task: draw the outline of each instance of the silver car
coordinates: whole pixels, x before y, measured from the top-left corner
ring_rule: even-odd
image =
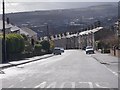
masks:
[[[90,53],[94,54],[94,50],[92,46],[87,46],[85,52],[86,50],[86,54],[92,54]]]
[[[61,55],[62,52],[60,48],[56,47],[55,47],[53,51],[53,54],[56,55]]]

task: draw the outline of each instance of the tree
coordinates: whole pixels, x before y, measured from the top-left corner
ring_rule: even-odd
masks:
[[[34,50],[35,54],[40,55],[41,53],[42,45],[40,44],[35,44],[35,46]]]
[[[42,49],[48,52],[49,52],[50,48],[50,42],[46,40],[42,41],[40,44],[42,45]]]
[[[50,40],[50,48],[51,50],[54,49],[55,45],[54,47],[54,41],[52,40]]]

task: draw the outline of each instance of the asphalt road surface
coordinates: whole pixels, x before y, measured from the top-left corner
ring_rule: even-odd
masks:
[[[45,59],[39,60],[41,61],[32,62],[27,64],[21,65],[14,67],[9,68],[2,70],[6,73],[4,74],[2,74],[0,80],[2,80],[2,88],[118,88],[118,77],[104,66],[104,65],[99,63],[98,61],[91,57],[91,55],[86,55],[84,51],[78,50],[69,50],[62,54],[63,55],[58,55]]]

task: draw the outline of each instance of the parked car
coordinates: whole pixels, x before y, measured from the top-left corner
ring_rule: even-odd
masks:
[[[60,47],[61,52],[64,53],[64,48]]]
[[[94,50],[92,46],[87,46],[85,52],[86,50],[86,54],[92,54],[90,53],[94,54]]]
[[[61,55],[62,52],[60,48],[56,47],[55,47],[53,51],[53,54],[56,55]]]

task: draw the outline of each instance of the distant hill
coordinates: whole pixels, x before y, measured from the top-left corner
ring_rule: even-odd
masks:
[[[39,34],[39,36],[47,35],[46,34],[46,26],[43,26],[44,23],[48,23],[50,33],[53,34],[69,31],[80,30],[82,27],[90,24],[97,20],[99,20],[103,23],[101,24],[105,26],[112,24],[115,21],[117,20],[117,13],[118,13],[117,9],[118,7],[114,5],[101,5],[97,6],[93,6],[86,8],[67,9],[59,10],[55,10],[37,11],[28,12],[12,13],[8,14],[5,16],[10,18],[10,22],[19,26],[28,25],[28,27],[30,27]],[[72,25],[74,26],[72,27],[71,28],[71,23],[73,22],[75,24],[79,24],[79,26]]]

